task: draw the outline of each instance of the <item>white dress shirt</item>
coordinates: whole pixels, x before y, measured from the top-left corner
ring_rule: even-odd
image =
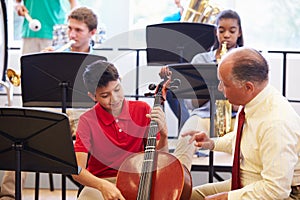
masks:
[[[250,102],[245,107],[246,121],[244,125],[241,142],[241,181],[244,188],[228,192],[228,199],[233,200],[241,199],[246,200],[260,199],[261,200],[266,199],[271,200],[288,198],[292,185],[300,185],[300,164],[299,160],[300,144],[300,119],[298,115],[287,100],[275,89],[269,85]],[[235,146],[235,132],[231,132],[218,139],[215,143],[215,151],[223,151],[233,153]],[[235,126],[237,128],[237,121]]]

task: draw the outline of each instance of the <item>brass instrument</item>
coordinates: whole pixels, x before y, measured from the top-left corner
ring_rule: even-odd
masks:
[[[181,21],[186,22],[192,22],[205,23],[214,24],[216,15],[221,11],[218,7],[211,4],[210,4],[209,0],[190,0],[190,1],[187,8],[185,8],[181,18]]]
[[[19,86],[20,84],[21,79],[20,74],[16,73],[15,71],[11,69],[7,69],[7,72],[6,72],[8,79],[11,84],[15,86]]]
[[[0,85],[2,85],[6,90],[8,101],[7,105],[10,106],[12,106],[13,96],[13,87],[11,86],[19,86],[20,84],[20,75],[18,75],[15,71],[11,69],[7,69],[6,74],[8,78],[8,81],[0,81]]]
[[[232,110],[232,106],[229,102],[228,100],[216,100],[216,107],[215,126],[215,133],[220,137],[231,131],[231,124]],[[227,42],[223,42],[225,43],[222,43],[222,47],[220,53],[220,59],[217,59],[218,64],[223,56],[227,53]]]

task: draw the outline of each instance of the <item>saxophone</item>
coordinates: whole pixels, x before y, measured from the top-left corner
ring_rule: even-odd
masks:
[[[231,124],[232,110],[232,106],[229,102],[228,100],[216,100],[216,106],[215,125],[215,132],[216,136],[220,137],[231,131]],[[219,63],[223,55],[224,56],[227,52],[227,42],[223,42],[225,43],[222,43],[222,46],[220,54],[220,59],[217,59],[217,63]]]

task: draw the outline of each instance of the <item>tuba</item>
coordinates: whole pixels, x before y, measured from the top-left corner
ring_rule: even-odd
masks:
[[[215,125],[215,131],[216,135],[220,137],[231,131],[231,124],[232,110],[232,106],[229,102],[228,100],[216,100],[216,106]],[[220,59],[217,60],[218,64],[223,56],[227,53],[227,42],[223,42],[225,43],[222,43],[222,46],[220,54]]]
[[[182,23],[183,22],[193,22],[214,24],[216,15],[221,11],[218,7],[211,4],[210,4],[209,0],[190,0],[187,8],[185,8],[181,18]]]

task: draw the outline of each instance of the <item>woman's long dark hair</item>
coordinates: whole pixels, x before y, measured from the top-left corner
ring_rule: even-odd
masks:
[[[232,10],[223,10],[217,15],[215,24],[218,26],[221,19],[236,19],[239,27],[239,30],[241,34],[239,38],[237,40],[237,45],[240,47],[244,46],[243,32],[242,29],[240,15],[239,17],[238,13]],[[215,44],[213,46],[213,50],[218,48],[219,46],[219,42],[217,38],[217,36],[216,35]]]

